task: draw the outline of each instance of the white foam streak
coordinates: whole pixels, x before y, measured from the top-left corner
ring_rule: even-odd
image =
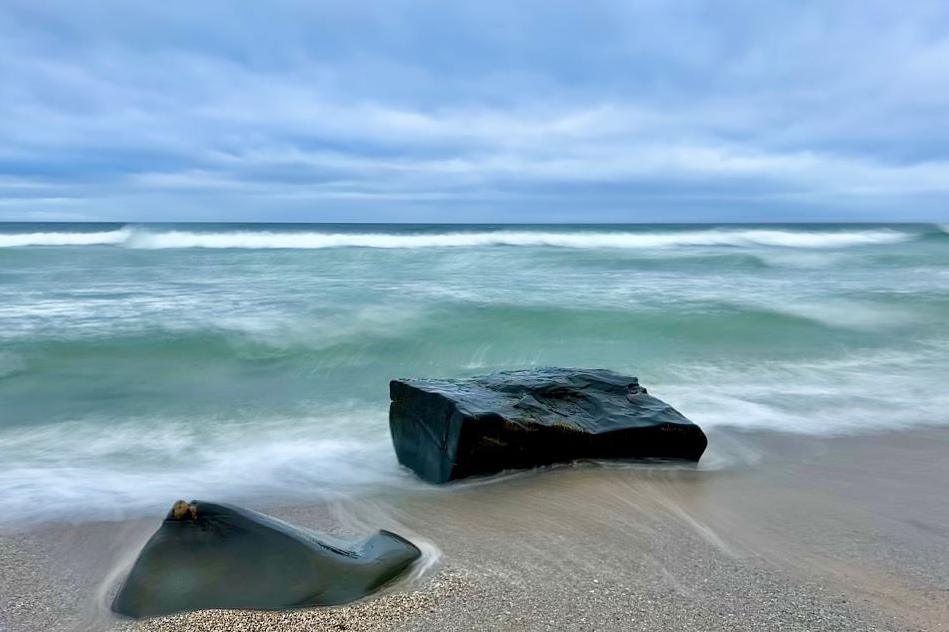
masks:
[[[348,233],[276,231],[225,231],[221,232],[167,231],[139,228],[123,228],[114,231],[92,232],[56,232],[0,234],[0,247],[53,246],[95,246],[110,245],[138,249],[302,249],[353,248],[402,249],[433,248],[463,248],[501,246],[514,247],[551,247],[585,249],[639,249],[702,246],[762,246],[792,248],[829,248],[901,242],[913,238],[912,234],[888,229],[840,231],[780,230],[774,229],[716,229],[656,232],[648,231],[626,231],[620,232],[586,231],[563,232],[534,230],[421,233]]]
[[[88,232],[48,232],[0,234],[0,247],[53,246],[122,245],[127,241],[132,233],[130,229],[125,228],[112,231]]]
[[[92,419],[39,426],[14,427],[0,431],[0,489],[4,489],[5,516],[0,516],[0,525],[8,521],[30,522],[63,515],[83,520],[92,506],[101,518],[118,519],[159,510],[177,497],[210,497],[234,500],[261,498],[315,501],[369,487],[410,486],[415,482],[399,471],[385,434],[353,431],[366,417],[381,418],[378,411],[360,411],[325,418],[256,420],[253,424],[217,422],[212,433],[187,420],[139,419],[120,421]]]
[[[880,352],[876,354],[856,355],[833,360],[743,365],[721,362],[683,368],[678,376],[684,382],[660,386],[662,394],[703,428],[728,427],[817,435],[843,435],[896,430],[916,426],[944,426],[949,424],[949,395],[939,388],[939,377],[947,372],[945,351],[917,349],[913,352]]]
[[[388,233],[259,232],[225,232],[209,233],[178,231],[159,232],[137,231],[132,234],[126,246],[147,249],[184,248],[310,249],[353,247],[389,249],[488,247],[493,246],[526,247],[553,247],[587,249],[610,248],[624,249],[665,248],[684,246],[752,246],[756,245],[798,248],[823,248],[900,242],[911,238],[908,234],[890,230],[871,230],[836,232],[826,231],[820,232],[773,230],[705,230],[699,231],[643,232],[599,232],[499,231],[398,234]]]

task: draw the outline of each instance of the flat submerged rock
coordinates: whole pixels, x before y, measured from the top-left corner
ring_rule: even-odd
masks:
[[[502,372],[466,379],[403,379],[390,381],[390,430],[399,462],[429,482],[440,483],[471,476],[583,459],[664,459],[698,461],[707,446],[707,438],[700,428],[674,408],[649,394],[636,378],[601,369],[544,368]]]

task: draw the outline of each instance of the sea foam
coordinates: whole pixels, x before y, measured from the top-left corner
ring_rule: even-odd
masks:
[[[0,247],[54,246],[124,245],[132,233],[129,227],[110,231],[90,232],[44,232],[22,233],[0,233]]]
[[[232,232],[210,233],[177,231],[161,232],[135,231],[125,245],[137,248],[196,248],[309,249],[348,247],[379,248],[450,248],[504,246],[516,247],[607,248],[664,248],[680,246],[741,246],[756,245],[811,248],[834,247],[901,242],[909,238],[908,234],[890,230],[870,230],[839,232],[823,232],[768,230],[716,230],[669,232],[557,232],[505,231],[453,232],[425,234],[289,232]]]
[[[201,497],[228,500],[262,497],[278,500],[318,502],[368,489],[412,488],[416,482],[398,469],[385,434],[366,432],[366,419],[384,419],[384,411],[336,411],[320,418],[259,419],[252,423],[222,420],[205,420],[214,424],[212,433],[190,420],[151,418],[125,419],[86,419],[49,424],[1,429],[0,464],[0,489],[4,489],[5,510],[0,525],[10,520],[30,522],[65,516],[75,520],[87,519],[91,506],[99,518],[120,519],[161,510],[177,497]]]
[[[761,246],[791,248],[829,248],[894,243],[910,240],[915,234],[890,229],[834,230],[728,229],[713,229],[678,231],[560,231],[538,230],[452,231],[435,233],[375,232],[356,233],[309,231],[229,231],[213,232],[124,228],[119,230],[100,232],[49,232],[0,235],[0,247],[112,245],[138,249],[292,249],[363,248],[392,249],[489,247],[494,246],[521,247],[550,247],[584,249],[639,249],[699,246]]]

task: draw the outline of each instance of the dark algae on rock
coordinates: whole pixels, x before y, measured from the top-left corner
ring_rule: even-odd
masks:
[[[403,379],[390,381],[390,430],[399,461],[429,482],[440,483],[471,476],[583,459],[638,459],[647,458],[698,461],[708,444],[701,429],[671,406],[649,394],[636,378],[601,369],[544,368],[502,372],[466,379]]]
[[[392,532],[382,531],[350,550],[325,544],[309,532],[259,513],[232,506],[199,501],[178,501],[140,553],[112,605],[114,612],[137,618],[203,609],[258,609],[267,610],[340,604],[361,598],[397,576],[421,556],[419,548]]]

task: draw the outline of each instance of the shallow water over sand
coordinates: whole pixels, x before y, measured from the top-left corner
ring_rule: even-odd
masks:
[[[939,630],[949,614],[945,598],[946,529],[949,513],[942,482],[949,473],[949,432],[945,429],[845,437],[820,437],[719,429],[709,437],[729,453],[744,450],[762,457],[756,464],[711,471],[677,467],[590,465],[554,468],[450,485],[346,497],[305,505],[254,504],[256,508],[300,526],[348,539],[364,537],[379,527],[395,530],[423,547],[426,563],[386,590],[398,596],[414,590],[431,591],[428,581],[447,571],[463,574],[465,592],[452,598],[442,594],[419,614],[408,597],[386,613],[387,629],[572,629],[702,629]],[[14,630],[113,629],[120,622],[107,606],[141,546],[159,524],[160,514],[132,521],[37,526],[11,535],[0,530],[0,561],[8,571],[0,579],[0,589],[22,608],[0,612]],[[332,611],[208,614],[193,622],[219,621],[217,629],[327,629]],[[356,606],[354,629],[371,628],[358,608],[374,608],[372,600]],[[188,629],[185,620],[144,629]]]

